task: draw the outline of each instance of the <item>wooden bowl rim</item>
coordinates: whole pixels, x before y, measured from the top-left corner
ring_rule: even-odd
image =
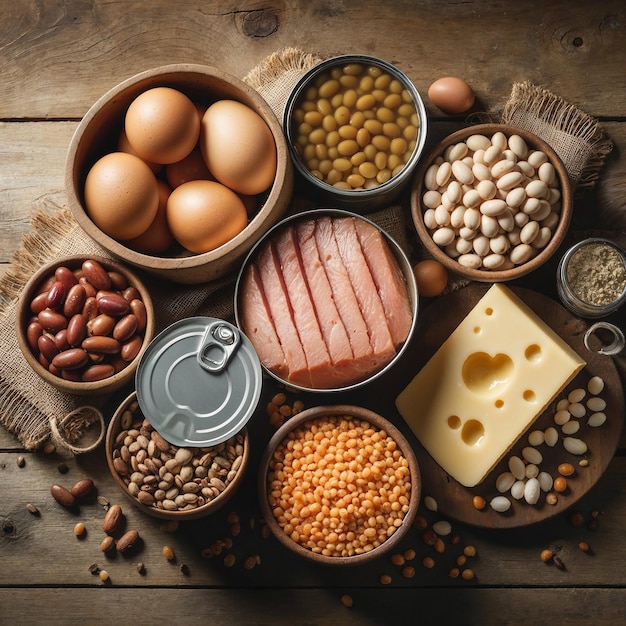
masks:
[[[90,108],[80,122],[71,139],[65,161],[65,187],[70,209],[81,228],[94,240],[116,256],[134,265],[148,269],[161,270],[176,270],[193,269],[224,258],[231,254],[243,254],[262,233],[267,218],[275,220],[279,217],[274,215],[275,207],[280,203],[286,192],[290,197],[293,184],[293,167],[280,122],[269,105],[258,92],[235,76],[209,65],[187,63],[166,65],[143,71],[124,80],[103,94]],[[90,218],[83,206],[77,188],[86,173],[76,172],[75,160],[83,137],[90,124],[98,122],[98,117],[105,115],[106,107],[127,95],[157,86],[183,85],[185,77],[191,80],[189,88],[198,89],[199,85],[194,80],[216,79],[228,85],[237,92],[238,99],[248,106],[250,102],[268,125],[274,138],[277,152],[277,167],[275,179],[260,209],[244,229],[229,241],[216,249],[204,253],[170,257],[149,255],[129,248],[100,230]]]
[[[242,462],[234,478],[218,496],[196,509],[185,511],[169,511],[149,506],[143,504],[129,492],[125,484],[113,464],[112,452],[116,437],[120,431],[122,415],[131,403],[137,399],[136,391],[133,391],[123,400],[114,413],[107,428],[105,439],[105,453],[108,468],[113,479],[129,501],[139,510],[151,516],[162,519],[191,520],[207,516],[219,509],[228,502],[238,489],[243,480],[249,463],[250,451],[249,433],[246,426],[240,431],[244,436]]]
[[[16,331],[19,346],[26,360],[35,373],[45,381],[59,390],[70,394],[83,395],[111,392],[121,387],[133,378],[140,359],[154,335],[155,329],[154,305],[149,291],[137,274],[127,267],[114,260],[96,255],[82,254],[66,256],[47,262],[32,275],[22,290],[19,298],[16,319]],[[147,312],[147,323],[142,346],[136,357],[126,367],[110,377],[99,381],[87,382],[68,381],[52,374],[41,365],[30,349],[26,337],[26,322],[31,314],[29,306],[35,289],[59,266],[65,266],[75,270],[84,260],[96,260],[107,269],[117,271],[126,277],[130,285],[135,287],[139,292]]]
[[[290,418],[273,434],[263,453],[259,468],[257,487],[261,509],[265,520],[273,534],[283,546],[302,557],[321,564],[338,566],[359,565],[377,558],[393,549],[403,538],[411,527],[419,506],[421,491],[421,476],[415,452],[404,435],[396,426],[383,416],[367,408],[349,404],[318,405],[305,410]],[[297,543],[286,535],[276,520],[269,506],[266,479],[271,459],[276,448],[290,432],[308,421],[329,416],[340,416],[346,415],[366,421],[390,435],[399,447],[409,464],[411,479],[411,492],[409,508],[399,529],[381,545],[367,553],[344,557],[331,557],[315,553]]]
[[[515,279],[530,273],[544,264],[558,250],[568,230],[572,215],[573,206],[572,195],[572,185],[562,160],[551,146],[537,135],[511,125],[489,123],[470,126],[453,132],[436,145],[418,167],[411,190],[410,203],[413,222],[421,242],[430,254],[452,272],[469,279],[481,282],[503,282]],[[483,270],[463,267],[454,259],[449,256],[434,242],[423,221],[423,213],[421,199],[425,172],[432,163],[446,148],[475,134],[491,135],[496,132],[502,132],[509,137],[514,134],[520,135],[530,147],[541,150],[548,156],[558,175],[561,192],[561,213],[559,221],[550,241],[538,254],[527,262],[507,270]]]

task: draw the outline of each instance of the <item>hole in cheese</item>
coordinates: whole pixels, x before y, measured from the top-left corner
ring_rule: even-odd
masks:
[[[476,446],[480,445],[482,439],[483,439],[485,432],[483,424],[479,420],[470,419],[464,424],[461,435],[463,442],[469,446]]]
[[[484,352],[475,352],[467,357],[462,368],[462,377],[464,382],[468,389],[474,393],[481,395],[494,392],[496,389],[499,391],[508,384],[513,372],[514,368],[513,360],[506,354],[498,353],[494,357]]]
[[[502,399],[498,399],[494,402],[494,406],[498,409],[500,409],[504,407],[504,402]]]
[[[530,362],[540,362],[542,357],[542,352],[541,347],[537,344],[530,344],[526,349],[524,354],[526,359]]]
[[[480,334],[481,330],[481,327],[479,326],[475,326],[473,329],[474,334]]]
[[[493,308],[489,307],[488,306],[485,310],[485,314],[488,316],[494,315],[493,314]]]
[[[456,415],[451,415],[448,419],[448,425],[451,429],[456,430],[461,427],[461,419]]]
[[[525,390],[523,393],[523,397],[525,401],[531,403],[536,401],[536,395],[534,391],[532,390]]]

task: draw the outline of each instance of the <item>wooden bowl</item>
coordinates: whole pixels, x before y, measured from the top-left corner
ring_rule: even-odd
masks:
[[[92,255],[75,255],[54,260],[41,267],[29,280],[20,295],[16,320],[16,330],[19,346],[26,360],[31,367],[43,380],[63,392],[79,395],[106,394],[122,387],[133,379],[141,356],[152,339],[155,331],[154,310],[150,293],[139,277],[131,270],[119,263],[105,258]],[[29,344],[27,336],[27,328],[33,315],[30,306],[33,299],[41,291],[45,281],[54,275],[56,268],[63,266],[73,271],[80,269],[84,261],[89,259],[97,260],[107,272],[116,272],[125,277],[128,284],[137,289],[146,308],[147,320],[141,348],[134,359],[112,376],[100,380],[87,382],[67,380],[51,372],[41,364]]]
[[[293,170],[281,126],[270,107],[258,93],[242,81],[216,68],[193,64],[174,64],[148,70],[125,80],[106,93],[91,107],[78,126],[70,143],[65,166],[65,185],[70,208],[77,222],[88,235],[112,254],[130,264],[177,283],[196,284],[222,277],[234,269],[241,258],[264,232],[283,215],[290,200],[293,188]],[[130,248],[102,232],[89,217],[84,206],[83,188],[86,177],[92,165],[105,154],[115,150],[128,106],[138,95],[148,89],[165,86],[180,90],[196,102],[209,104],[215,100],[227,98],[242,102],[262,117],[271,129],[277,148],[277,170],[274,182],[262,198],[262,204],[245,229],[219,248],[205,253],[193,254],[180,248],[173,251],[171,256],[144,254]]]
[[[339,566],[359,565],[376,559],[392,550],[402,539],[410,529],[418,508],[421,490],[421,481],[419,467],[413,450],[403,435],[394,425],[377,413],[361,407],[349,405],[330,405],[310,408],[291,418],[280,427],[272,437],[263,454],[258,475],[258,488],[261,510],[269,528],[281,544],[296,554],[314,563]],[[291,432],[310,421],[324,420],[336,416],[345,416],[369,423],[376,431],[385,431],[391,437],[406,460],[409,468],[411,485],[408,507],[397,530],[375,548],[355,555],[335,556],[322,554],[302,545],[291,536],[287,534],[275,516],[274,509],[269,500],[268,475],[274,455],[281,443],[288,437]],[[364,463],[362,467],[372,467],[369,463]]]
[[[565,166],[553,148],[540,138],[523,130],[510,126],[499,124],[482,124],[468,127],[451,134],[436,146],[426,159],[422,161],[416,173],[411,192],[411,210],[413,221],[421,242],[432,257],[439,261],[449,270],[467,279],[483,282],[502,282],[516,279],[533,271],[540,267],[557,251],[565,236],[571,220],[573,203],[572,198],[572,187]],[[559,220],[552,229],[552,233],[547,245],[536,252],[529,260],[505,269],[487,269],[483,267],[476,269],[464,266],[433,241],[431,232],[424,223],[424,211],[423,196],[426,190],[424,181],[427,170],[448,148],[465,141],[472,135],[482,135],[490,137],[497,132],[503,132],[507,138],[514,134],[522,137],[530,149],[543,151],[554,168],[561,194]]]
[[[115,412],[107,429],[105,444],[106,459],[112,477],[130,502],[140,510],[154,517],[173,520],[189,520],[207,516],[219,509],[230,500],[242,483],[249,461],[249,437],[246,427],[236,437],[241,439],[243,448],[240,461],[234,477],[219,494],[201,505],[186,509],[168,510],[152,504],[140,500],[129,491],[130,475],[133,471],[130,462],[125,465],[129,470],[118,471],[122,455],[114,450],[122,445],[119,439],[121,431],[126,431],[131,424],[149,438],[151,433],[145,430],[144,417],[138,405],[136,392],[133,392],[122,402]],[[158,445],[150,444],[146,454],[156,454],[163,462],[179,448],[170,445],[167,451],[161,451]],[[194,453],[194,468],[199,458],[207,452],[207,448],[191,448],[186,448]],[[160,438],[152,434],[152,440]],[[160,442],[168,443],[161,437]],[[149,492],[154,493],[154,487]]]

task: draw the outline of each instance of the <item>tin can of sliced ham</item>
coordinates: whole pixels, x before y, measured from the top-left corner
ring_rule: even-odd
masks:
[[[173,323],[154,338],[143,355],[136,372],[136,389],[139,406],[154,428],[169,442],[177,446],[209,447],[222,443],[243,429],[257,407],[262,387],[262,368],[257,354],[250,341],[240,329],[224,320],[208,317],[190,317]]]
[[[250,340],[265,370],[278,381],[290,387],[304,391],[322,392],[350,390],[370,382],[386,373],[400,359],[414,332],[418,310],[418,292],[410,261],[400,246],[386,231],[365,217],[340,209],[315,209],[289,217],[273,227],[251,250],[242,267],[235,286],[235,323]]]

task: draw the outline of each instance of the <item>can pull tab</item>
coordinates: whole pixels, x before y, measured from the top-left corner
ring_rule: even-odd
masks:
[[[620,328],[608,322],[598,322],[589,327],[584,337],[584,345],[591,351],[606,355],[612,355],[620,353],[624,349],[626,342],[624,335]],[[599,348],[592,347],[591,343],[591,339],[594,335],[601,343]]]
[[[197,353],[197,360],[200,366],[213,373],[220,373],[225,370],[241,343],[241,337],[238,329],[226,322],[220,321],[216,321],[208,326],[203,337],[202,342]]]

